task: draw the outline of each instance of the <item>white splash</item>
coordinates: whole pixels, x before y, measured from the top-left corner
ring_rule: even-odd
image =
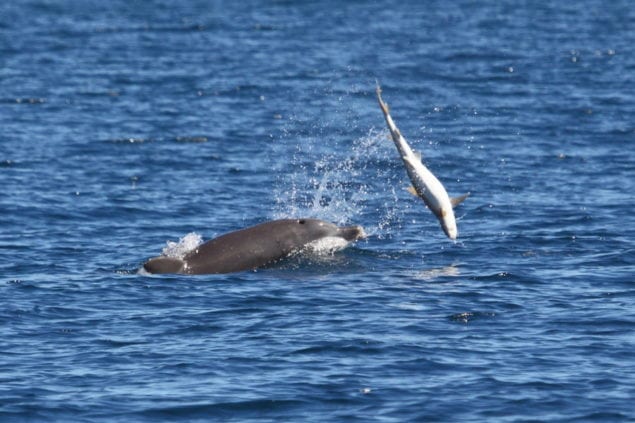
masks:
[[[290,164],[286,160],[281,163],[280,176],[275,194],[276,207],[272,218],[282,218],[306,216],[326,220],[338,225],[351,224],[362,224],[368,235],[382,237],[387,235],[393,229],[400,226],[404,210],[410,208],[409,204],[398,200],[398,188],[407,184],[401,182],[402,172],[394,172],[385,165],[394,158],[393,146],[385,131],[379,132],[371,129],[366,135],[342,145],[340,141],[311,138],[301,141],[297,146]],[[365,221],[364,216],[379,214],[379,219],[372,222]],[[331,149],[324,149],[325,144],[332,144]],[[373,174],[374,178],[369,178],[369,172]]]
[[[314,241],[309,243],[304,246],[302,250],[316,255],[331,255],[335,252],[344,249],[350,243],[344,239],[340,237],[326,237]]]
[[[193,232],[189,233],[183,237],[177,242],[171,241],[167,241],[167,245],[163,248],[162,253],[164,256],[182,259],[184,258],[184,256],[202,244],[203,241],[201,235]]]

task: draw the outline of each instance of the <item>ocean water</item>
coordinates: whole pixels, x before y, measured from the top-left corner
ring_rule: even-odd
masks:
[[[349,1],[24,1],[0,4],[0,422],[236,421],[387,422],[426,421],[471,422],[635,422],[635,79],[635,7],[631,1]],[[273,218],[310,217],[363,226],[370,237],[331,255],[296,257],[261,270],[226,275],[146,276],[137,273],[142,263],[184,237],[205,239]],[[398,127],[452,195],[472,194],[458,209],[458,242],[447,240],[431,213],[405,190],[409,182],[375,99],[375,81],[379,81]]]

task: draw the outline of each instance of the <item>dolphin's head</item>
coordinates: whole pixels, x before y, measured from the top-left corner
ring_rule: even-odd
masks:
[[[330,237],[339,237],[344,239],[349,242],[367,237],[362,227],[355,225],[356,226],[339,227],[331,223],[317,219],[298,219],[297,224],[302,226],[306,230],[311,232],[315,238]]]
[[[356,226],[338,227],[339,232],[339,236],[350,242],[360,239],[366,238],[366,234],[363,228],[358,225],[354,225]]]

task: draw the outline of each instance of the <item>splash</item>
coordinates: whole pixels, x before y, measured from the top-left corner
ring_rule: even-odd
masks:
[[[175,258],[182,259],[190,252],[202,244],[203,241],[201,235],[193,232],[189,233],[183,237],[177,242],[171,241],[167,241],[166,246],[162,251],[162,255],[169,257]]]
[[[395,159],[394,148],[386,132],[370,129],[366,135],[342,145],[336,141],[327,147],[328,142],[321,139],[310,138],[297,144],[290,163],[284,163],[279,172],[287,171],[278,181],[275,196],[276,207],[272,218],[283,218],[303,216],[322,219],[341,225],[354,223],[363,225],[369,236],[385,237],[392,230],[401,226],[404,212],[409,206],[398,198],[399,186],[406,186],[399,164]]]
[[[331,255],[338,251],[344,249],[349,243],[349,242],[339,237],[324,237],[326,238],[319,239],[308,244],[303,247],[303,252],[307,252],[316,255]]]

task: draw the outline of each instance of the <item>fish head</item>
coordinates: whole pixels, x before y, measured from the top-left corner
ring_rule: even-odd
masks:
[[[458,231],[454,214],[451,208],[450,209],[442,208],[438,216],[443,230],[446,235],[449,239],[455,240],[458,235]]]

